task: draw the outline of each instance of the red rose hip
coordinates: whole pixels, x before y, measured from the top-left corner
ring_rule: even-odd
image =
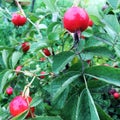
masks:
[[[79,31],[83,32],[81,31],[83,31],[88,27],[89,17],[86,11],[85,10],[85,9],[77,7],[72,7],[68,9],[65,13],[63,19],[64,28],[73,33]]]
[[[18,65],[20,66],[17,66],[15,70],[17,75],[18,75],[19,71],[20,72],[22,68],[22,66]]]
[[[25,100],[25,97],[19,96],[17,96],[10,102],[9,107],[10,113],[12,116],[16,116],[20,114],[26,110],[30,110],[29,111],[28,115],[26,116],[30,116],[32,112],[33,114],[34,111],[34,107],[32,107],[29,109],[29,105],[32,100],[32,98],[31,97],[27,97]]]
[[[92,27],[93,25],[93,21],[90,19],[89,18],[88,26]]]
[[[43,71],[39,74],[41,74],[40,78],[43,79],[45,78],[44,74],[47,74]]]
[[[13,88],[12,87],[8,87],[6,90],[6,94],[11,95],[13,94]]]
[[[85,61],[89,64],[91,63],[91,60],[89,60]]]
[[[41,57],[40,60],[42,62],[43,62],[47,59],[45,57]]]
[[[116,100],[117,99],[120,97],[120,94],[116,92],[113,94],[113,96]]]
[[[45,48],[42,50],[43,52],[46,56],[50,56],[51,55],[50,51],[46,48]]]
[[[22,50],[23,52],[27,52],[30,48],[30,46],[29,42],[26,42],[22,43]]]
[[[12,18],[11,20],[14,25],[17,26],[22,26],[27,22],[27,18],[22,15],[17,13],[13,13]]]

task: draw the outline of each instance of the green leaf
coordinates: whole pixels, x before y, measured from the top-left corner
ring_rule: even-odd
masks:
[[[45,0],[43,1],[44,3],[48,8],[51,12],[56,12],[57,10],[56,6],[55,5],[55,1],[57,0],[52,1],[54,0],[50,1],[52,0]]]
[[[102,23],[98,17],[94,15],[90,15],[90,17],[93,21],[95,25],[102,25]]]
[[[109,115],[105,113],[101,107],[97,104],[96,103],[96,107],[100,118],[100,120],[113,120]]]
[[[90,27],[88,27],[82,34],[87,37],[91,37],[93,34],[92,28]]]
[[[0,51],[5,50],[13,50],[14,48],[9,47],[5,46],[0,46]]]
[[[120,44],[116,44],[114,47],[116,55],[119,57],[120,57]]]
[[[31,120],[64,120],[58,116],[37,116],[36,118],[28,119]]]
[[[47,32],[48,34],[52,32],[55,32],[57,30],[55,29],[54,29],[56,25],[61,24],[58,22],[53,22],[55,23],[51,23],[48,27]]]
[[[90,76],[94,78],[98,78],[100,80],[108,83],[111,84],[118,86],[120,86],[120,69],[118,69],[106,66],[96,66],[88,68],[85,70],[85,74],[88,76]]]
[[[103,46],[95,46],[93,47],[85,48],[83,52],[83,55],[84,53],[87,57],[89,55],[94,56],[96,55],[99,56],[111,58],[110,57],[112,58],[114,54],[113,51],[109,50],[107,47]]]
[[[52,68],[54,73],[58,73],[65,68],[65,65],[70,62],[71,62],[74,57],[75,56],[73,52],[68,52],[70,51],[66,52],[68,51],[64,52],[62,52],[58,54],[53,57],[53,64]]]
[[[100,81],[96,79],[92,80],[88,80],[87,82],[89,90],[90,89],[99,88],[106,85],[106,82]],[[81,84],[79,89],[81,90],[85,88],[85,84]]]
[[[88,89],[84,89],[81,94],[80,97],[81,98],[78,98],[77,106],[76,115],[76,120],[100,120],[100,119],[97,112],[94,102],[90,93]]]
[[[32,100],[30,104],[31,108],[32,107],[36,106],[42,102],[42,100],[40,96],[35,96]]]
[[[64,120],[77,120],[75,118],[76,114],[76,110],[77,106],[78,96],[75,94],[71,96],[70,97],[68,100],[67,102],[66,100],[66,105],[65,105],[63,110],[62,111],[62,116]],[[67,111],[67,112],[66,113],[66,111]]]
[[[58,5],[63,7],[64,8],[68,8],[72,6],[73,5],[73,1],[67,0],[57,0]]]
[[[57,90],[56,94],[55,94],[53,99],[55,100],[65,89],[66,88],[67,88],[69,84],[70,84],[80,76],[80,74],[79,74],[72,76],[62,84],[62,86]]]
[[[82,65],[81,61],[78,61],[78,62],[72,65],[68,70],[69,71],[77,71],[82,72]],[[86,67],[86,64],[84,62],[84,67]]]
[[[105,21],[106,25],[116,32],[117,33],[119,34],[120,29],[120,25],[117,19],[117,16],[113,15],[106,15],[104,19],[105,19]],[[113,23],[114,23],[114,24],[113,25]]]
[[[47,42],[46,44],[45,40],[42,40],[38,42],[33,42],[35,43],[31,44],[31,47],[30,52],[33,52],[41,49],[42,48],[47,46]]]
[[[27,109],[26,111],[25,111],[18,115],[12,118],[11,120],[24,120],[28,113]]]
[[[95,106],[93,100],[89,91],[90,90],[84,89],[81,94],[80,96],[74,94],[70,99],[67,100],[69,101],[67,101],[65,106],[62,112],[63,119],[66,120],[100,120]]]
[[[55,40],[59,40],[59,34],[56,32],[52,32],[48,34],[48,39],[54,41]]]
[[[0,87],[0,92],[2,92],[6,83],[7,83],[7,81],[9,74],[13,71],[9,70],[4,70],[4,71],[0,73],[0,80],[1,78]]]
[[[102,44],[100,42],[104,43],[112,46],[114,42],[114,38],[113,39],[112,36],[105,33],[97,33],[93,36],[93,38],[90,39],[90,40],[89,39],[87,43],[90,43],[88,45],[90,44],[91,46],[94,46],[95,45],[96,46],[96,44],[98,44],[97,46]],[[93,41],[94,40],[94,41]],[[93,42],[92,41],[93,41]],[[94,43],[93,42],[94,42]]]
[[[113,8],[116,9],[118,5],[119,0],[108,0],[108,1]]]
[[[12,68],[14,68],[19,60],[22,56],[22,53],[21,53],[17,51],[15,51],[12,55]]]
[[[80,76],[80,73],[78,72],[69,72],[61,76],[60,74],[60,77],[56,79],[51,83],[50,87],[52,91],[54,90],[54,92],[52,92],[53,94],[53,101],[58,98],[58,97],[69,85],[70,84]]]
[[[54,105],[54,108],[58,109],[62,109],[63,108],[65,103],[68,96],[69,91],[69,87],[67,87],[57,98],[57,100],[56,98],[53,102],[52,100],[52,105]]]
[[[0,106],[0,120],[4,120],[8,118],[10,115],[7,109],[4,108],[6,107],[2,107],[2,109]]]
[[[70,84],[80,76],[80,74],[78,74],[73,76],[72,76],[62,84],[62,85],[57,91],[53,98],[54,101],[65,89],[66,88],[67,88],[69,84]]]
[[[8,68],[8,58],[9,54],[8,54],[7,50],[3,50],[2,52],[2,56],[3,62],[6,68]]]

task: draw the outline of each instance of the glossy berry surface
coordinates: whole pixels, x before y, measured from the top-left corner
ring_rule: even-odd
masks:
[[[88,26],[92,27],[93,26],[93,22],[90,18],[89,21]]]
[[[30,48],[30,46],[29,42],[26,42],[22,43],[22,50],[23,52],[27,52]]]
[[[18,65],[20,66],[17,66],[15,70],[16,72],[17,75],[21,70],[22,68],[22,66]]]
[[[18,96],[16,97],[10,102],[9,107],[10,112],[12,116],[14,116],[18,115],[28,109],[28,104],[26,100],[21,96]]]
[[[12,87],[8,87],[6,90],[6,94],[11,95],[13,94],[13,88]]]
[[[20,14],[16,13],[15,12],[12,16],[12,20],[11,18],[12,23],[16,26],[22,26],[27,22],[27,18]]]
[[[47,74],[43,71],[39,74],[41,74],[40,78],[43,79],[45,78],[44,74]]]
[[[16,116],[20,114],[26,110],[29,110],[29,103],[30,103],[32,99],[33,98],[29,97],[25,99],[25,98],[21,96],[17,96],[10,102],[9,107],[10,113],[12,116]],[[30,111],[27,116],[30,116],[33,111],[34,113],[34,107],[30,108],[31,113]]]
[[[50,51],[46,48],[42,50],[43,52],[46,56],[50,56],[51,55]]]
[[[120,97],[120,94],[116,92],[113,94],[113,96],[116,100],[117,99]]]
[[[85,9],[77,7],[72,7],[68,9],[65,13],[63,19],[64,28],[73,33],[79,31],[83,32],[81,31],[83,31],[88,27],[89,17],[86,11],[85,10]]]

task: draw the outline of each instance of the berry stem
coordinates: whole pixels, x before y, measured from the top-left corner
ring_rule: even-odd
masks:
[[[36,76],[34,76],[30,83],[29,83],[25,86],[23,91],[22,96],[25,96],[27,98],[29,95],[29,89],[31,85],[35,79]]]
[[[80,31],[78,31],[74,33],[74,44],[72,48],[75,48],[76,55],[77,53],[81,61],[82,65],[82,75],[84,72],[84,62],[83,62],[81,54],[79,52],[78,46],[80,41],[81,31],[79,36],[78,33]]]
[[[16,3],[21,12],[24,16],[25,18],[26,16],[26,15],[24,11],[18,1],[19,0],[15,0]]]
[[[31,11],[32,13],[34,9],[34,7],[36,0],[32,0]]]

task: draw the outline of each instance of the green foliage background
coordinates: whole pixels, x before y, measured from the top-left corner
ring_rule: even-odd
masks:
[[[15,117],[11,117],[9,110],[9,103],[14,97],[19,95],[26,85],[30,83],[35,73],[35,79],[30,87],[30,95],[33,99],[30,105],[35,107],[35,118],[30,118],[29,120],[120,120],[120,112],[119,105],[120,99],[116,100],[107,92],[114,87],[119,93],[120,81],[120,12],[120,0],[96,0],[82,0],[77,4],[81,7],[85,8],[94,23],[93,27],[88,27],[87,30],[82,33],[82,36],[85,36],[85,39],[81,38],[78,45],[77,49],[71,49],[74,43],[73,35],[69,33],[64,29],[62,21],[63,16],[66,10],[72,6],[75,1],[65,0],[36,0],[34,6],[34,10],[32,5],[33,0],[18,0],[21,2],[25,3],[30,1],[30,3],[22,7],[28,19],[27,23],[21,27],[15,27],[11,22],[12,13],[20,10],[19,9],[13,0],[9,3],[7,0],[0,0],[0,119],[4,120],[7,119],[16,120],[20,120],[25,119],[28,111]],[[26,41],[30,43],[30,49],[27,53],[23,53],[21,49],[21,44]],[[9,96],[5,92],[7,87],[12,86],[14,89],[13,95]],[[42,49],[44,48],[48,48],[52,55],[48,57],[43,54]],[[15,70],[18,65],[22,65],[23,67],[21,71],[17,76]],[[41,79],[39,78],[41,70],[46,72],[45,79]],[[108,6],[103,12],[102,8],[106,3]],[[43,57],[47,58],[43,63],[39,60]],[[87,60],[90,60],[90,64],[88,64]],[[58,17],[54,17],[55,14]]]

